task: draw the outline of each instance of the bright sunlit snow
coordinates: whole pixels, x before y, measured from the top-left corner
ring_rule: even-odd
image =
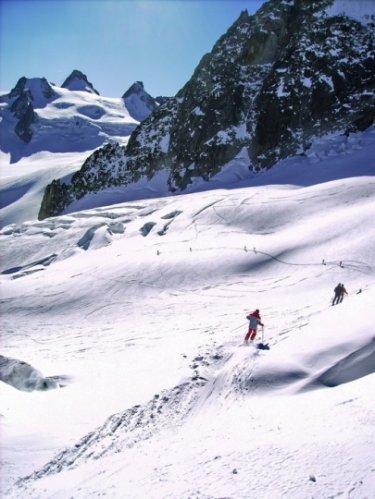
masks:
[[[4,191],[24,213],[17,224],[7,225],[1,230],[2,376],[8,383],[0,383],[2,438],[2,489],[8,498],[90,498],[102,495],[113,498],[316,498],[341,497],[361,499],[375,495],[374,430],[375,350],[374,346],[375,186],[375,128],[351,136],[333,135],[316,141],[306,154],[287,159],[268,172],[249,175],[245,150],[209,184],[197,181],[184,195],[167,196],[164,177],[156,178],[150,195],[144,198],[146,185],[138,185],[130,192],[114,190],[82,199],[80,210],[37,223],[29,201],[48,171],[49,154],[31,156],[20,170],[17,184],[6,169]],[[263,340],[270,350],[256,349],[263,336],[260,329],[255,345],[243,346],[247,325],[246,314],[259,307],[265,327]],[[331,306],[334,288],[341,281],[349,292],[341,304]],[[57,172],[62,157],[53,160]],[[11,210],[4,214],[12,222]],[[24,196],[14,194],[16,186]]]
[[[68,180],[73,173],[80,169],[85,160],[97,148],[108,142],[126,145],[130,135],[139,123],[133,116],[133,113],[146,117],[146,109],[144,103],[135,101],[130,112],[122,98],[106,98],[89,91],[67,89],[51,85],[54,95],[47,99],[43,93],[43,79],[28,79],[25,87],[31,92],[37,120],[33,125],[33,135],[30,143],[25,143],[13,132],[17,120],[10,111],[5,111],[0,121],[1,148],[0,155],[0,227],[13,223],[22,223],[23,221],[37,218],[45,188],[54,179]],[[6,100],[0,105],[5,109],[7,104]],[[73,82],[72,88],[76,87],[79,82]]]
[[[32,137],[29,143],[24,142],[13,132],[18,119],[6,108],[12,100],[5,99],[1,106],[4,110],[0,123],[1,141],[1,150],[7,154],[7,161],[17,169],[17,162],[39,152],[62,153],[85,152],[87,157],[91,151],[107,142],[118,142],[126,145],[129,136],[139,122],[132,118],[125,104],[123,99],[102,97],[94,93],[82,91],[75,91],[50,85],[53,95],[47,99],[43,94],[42,90],[43,80],[37,78],[28,79],[25,88],[32,94],[34,111],[38,119],[32,125]],[[1,163],[4,167],[5,159],[1,157]]]

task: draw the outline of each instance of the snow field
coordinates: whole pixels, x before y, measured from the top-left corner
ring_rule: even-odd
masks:
[[[255,184],[161,198],[139,200],[72,213],[40,222],[31,221],[5,227],[0,233],[1,261],[2,355],[27,362],[45,376],[67,376],[64,389],[26,393],[1,383],[3,440],[2,459],[7,478],[3,485],[8,497],[59,498],[87,498],[105,494],[113,498],[222,497],[250,498],[369,497],[375,492],[373,454],[374,314],[374,199],[371,142],[358,151],[366,160],[356,176],[356,152],[342,158],[342,179],[338,173],[338,156],[320,161],[313,182],[309,164],[300,165],[300,182],[265,185],[266,174]],[[255,308],[261,309],[269,352],[241,345],[248,326],[245,316]],[[331,307],[334,286],[343,281],[349,293],[341,304]],[[285,168],[293,172],[297,167],[297,158]],[[270,179],[280,173],[270,171]],[[29,474],[30,478],[13,483]]]
[[[88,155],[87,151],[80,153],[60,153],[52,154],[44,151],[22,159],[15,165],[9,165],[9,167],[1,169],[1,185],[0,189],[1,203],[1,226],[17,223],[21,221],[37,219],[45,188],[53,180],[57,178],[68,177],[78,170]],[[0,163],[5,166],[9,161],[9,155],[0,152]]]

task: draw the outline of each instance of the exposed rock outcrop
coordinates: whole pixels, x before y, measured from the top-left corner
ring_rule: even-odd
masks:
[[[3,102],[7,98],[10,102],[10,111],[16,119],[16,122],[14,130],[17,135],[23,142],[28,143],[32,139],[33,133],[32,125],[36,122],[37,116],[34,110],[38,108],[44,108],[49,101],[53,100],[56,96],[55,92],[45,78],[37,78],[29,79],[23,76],[19,80],[8,96],[3,96]]]
[[[132,113],[122,98],[111,98],[101,97],[84,74],[75,69],[61,87],[48,83],[45,78],[21,78],[11,92],[0,96],[0,121],[1,151],[9,153],[11,163],[17,162],[21,158],[40,151],[59,152],[78,152],[89,151],[87,154],[106,143],[125,142],[141,120],[147,117],[158,104],[143,88],[143,84],[133,85],[126,95],[129,102],[137,112]]]
[[[252,17],[245,10],[224,35],[217,41],[211,52],[202,58],[192,77],[175,97],[164,102],[133,132],[126,148],[116,152],[117,159],[110,160],[112,175],[105,175],[105,187],[134,182],[141,176],[152,177],[159,169],[167,169],[169,176],[168,183],[170,191],[183,190],[196,177],[208,180],[245,147],[248,154],[250,170],[255,171],[271,167],[279,160],[306,150],[314,137],[335,131],[346,133],[367,128],[374,120],[375,100],[374,95],[375,79],[374,22],[370,19],[363,23],[342,13],[330,13],[333,0],[270,0]],[[60,185],[61,192],[69,192],[69,199],[76,199],[90,192],[90,178],[96,168],[98,176],[102,166],[93,159],[87,183],[72,181],[69,185]],[[49,203],[44,202],[43,217],[61,212],[51,197]],[[82,176],[86,175],[83,167]]]

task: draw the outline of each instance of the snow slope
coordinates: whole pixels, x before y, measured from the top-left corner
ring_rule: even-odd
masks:
[[[375,228],[372,220],[375,206],[374,129],[348,137],[333,136],[317,141],[307,156],[292,158],[270,171],[249,179],[241,157],[217,178],[208,192],[199,183],[185,195],[157,197],[162,179],[151,197],[142,200],[142,185],[133,200],[106,207],[92,197],[78,211],[40,222],[32,221],[5,226],[0,233],[1,260],[2,356],[28,363],[44,379],[56,379],[62,388],[27,392],[1,382],[3,491],[8,498],[89,498],[104,495],[113,498],[310,498],[347,497],[359,499],[375,496],[375,470],[373,458],[375,413],[373,395],[375,386],[374,311]],[[241,345],[247,326],[245,315],[254,308],[260,308],[270,351]],[[350,293],[341,304],[331,307],[332,289],[341,281]]]
[[[18,119],[8,109],[12,99],[4,95],[1,105],[0,129],[0,226],[16,223],[37,218],[45,188],[53,179],[60,178],[66,179],[81,167],[85,160],[97,148],[108,142],[115,142],[126,145],[130,135],[139,123],[131,116],[122,98],[106,98],[89,91],[68,89],[50,85],[53,95],[47,99],[43,94],[43,81],[38,78],[26,80],[25,87],[31,93],[36,120],[32,125],[33,133],[31,141],[25,144],[13,131]],[[73,81],[72,88],[77,86]]]
[[[36,220],[40,207],[46,186],[54,179],[63,177],[67,178],[81,168],[82,164],[90,153],[86,151],[79,153],[72,152],[60,153],[51,153],[47,151],[43,151],[21,159],[15,164],[10,164],[9,155],[0,152],[0,227],[14,223],[21,223],[28,220]]]
[[[357,176],[373,174],[374,170],[375,144],[375,131],[373,127],[362,133],[348,135],[334,135],[316,139],[311,148],[303,155],[283,160],[269,171],[253,174],[248,170],[249,160],[245,147],[236,158],[223,168],[221,172],[208,182],[197,179],[186,189],[185,193],[190,193],[222,188],[229,188],[273,184],[286,184],[309,185],[338,178],[351,177],[353,173]],[[43,152],[21,160],[15,165],[10,165],[8,156],[0,153],[0,160],[2,167],[0,171],[0,226],[23,222],[37,218],[45,187],[55,178],[67,178],[80,168],[88,153],[75,153],[53,154]],[[155,198],[170,195],[167,184],[168,176],[165,172],[161,171],[150,180],[144,178],[131,187],[118,187],[87,195],[69,206],[67,211],[71,212],[105,206],[126,201],[149,198]]]
[[[141,122],[147,118],[153,110],[157,107],[157,103],[144,89],[143,82],[138,81],[133,84],[123,96],[123,98],[126,108],[132,117]]]
[[[2,111],[2,119],[0,124],[1,142],[1,151],[9,154],[10,164],[17,163],[20,159],[42,151],[58,153],[91,151],[107,142],[116,141],[120,143],[126,143],[129,136],[139,122],[132,118],[125,106],[123,99],[119,98],[106,98],[91,92],[61,88],[54,85],[49,85],[53,92],[53,96],[47,99],[40,94],[41,79],[28,79],[26,86],[33,97],[32,101],[36,120],[31,126],[33,133],[30,142],[26,143],[19,139],[14,131],[17,119],[8,108],[13,100],[5,97],[1,105]]]

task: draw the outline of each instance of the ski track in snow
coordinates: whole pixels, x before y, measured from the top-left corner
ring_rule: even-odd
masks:
[[[342,157],[343,176],[325,180],[316,169],[316,182],[303,187],[289,184],[256,185],[131,202],[72,213],[52,219],[8,225],[0,231],[1,263],[2,357],[13,370],[9,379],[23,382],[30,377],[52,380],[65,388],[26,393],[2,383],[4,440],[3,465],[8,473],[4,489],[8,498],[85,498],[98,496],[144,498],[286,498],[371,497],[375,491],[373,458],[375,413],[372,398],[375,366],[374,325],[374,176],[355,176],[352,156]],[[246,314],[259,306],[265,325],[265,340],[271,350],[241,345],[247,329]],[[337,282],[344,282],[349,292],[340,305],[331,307],[332,291]],[[370,142],[367,171],[372,160]],[[333,157],[323,164],[328,171]]]

